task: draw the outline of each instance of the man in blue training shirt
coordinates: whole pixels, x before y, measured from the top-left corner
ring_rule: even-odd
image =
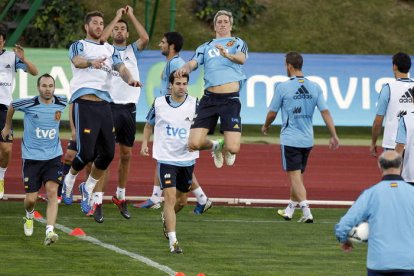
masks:
[[[212,149],[215,166],[220,169],[223,165],[223,151],[226,164],[230,166],[234,165],[236,154],[240,151],[241,129],[241,119],[240,114],[241,106],[239,98],[239,92],[246,77],[242,70],[242,66],[245,62],[248,56],[248,48],[246,43],[240,38],[231,36],[233,21],[232,13],[224,10],[219,10],[214,17],[214,27],[216,34],[216,38],[198,47],[193,58],[182,67],[176,71],[176,76],[180,77],[185,74],[187,74],[204,64],[204,70],[205,91],[204,95],[200,101],[195,119],[191,127],[189,142],[189,148],[192,150],[199,150]],[[217,123],[219,117],[221,125],[220,130],[224,135],[224,139],[213,141],[207,139],[207,134],[213,132]]]
[[[266,119],[265,123],[262,127],[262,132],[265,136],[280,109],[282,113],[282,125],[280,139],[283,169],[287,172],[291,187],[290,202],[285,210],[278,210],[278,214],[286,220],[291,220],[297,205],[301,207],[303,214],[299,222],[312,223],[313,219],[306,197],[306,190],[303,181],[303,174],[306,168],[308,158],[314,142],[313,135],[313,116],[316,106],[320,111],[323,119],[330,132],[331,136],[329,144],[331,149],[337,149],[339,146],[339,141],[332,118],[325,102],[321,88],[316,83],[304,78],[302,71],[303,59],[299,53],[295,52],[290,52],[286,54],[286,60],[285,65],[290,79],[277,85],[275,91]]]
[[[335,234],[338,240],[342,245],[342,249],[346,252],[352,251],[352,244],[348,239],[348,234],[353,227],[364,221],[369,222],[369,231],[367,261],[367,275],[371,276],[380,275],[414,275],[414,239],[413,239],[414,227],[414,186],[408,183],[404,182],[400,175],[401,171],[402,157],[398,153],[393,150],[382,152],[378,160],[379,167],[383,176],[382,181],[364,191],[357,199],[352,206],[335,227]]]
[[[27,237],[33,235],[33,227],[34,209],[38,192],[43,184],[45,185],[48,198],[47,209],[47,219],[45,245],[49,245],[58,240],[58,236],[54,231],[54,227],[56,220],[58,210],[57,193],[58,187],[62,180],[62,166],[61,162],[62,150],[59,135],[59,129],[61,114],[67,104],[67,98],[64,96],[54,96],[55,84],[53,77],[48,74],[44,74],[38,78],[37,84],[39,96],[27,99],[13,100],[8,110],[5,126],[1,134],[4,139],[11,133],[12,120],[15,110],[21,111],[25,114],[24,119],[24,130],[22,142],[23,176],[23,181],[25,186],[26,196],[24,202],[26,213],[24,227],[24,232]]]

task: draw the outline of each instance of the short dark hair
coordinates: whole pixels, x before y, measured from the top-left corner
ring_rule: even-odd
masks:
[[[97,16],[102,18],[102,20],[104,16],[102,12],[98,11],[91,11],[93,12],[88,12],[85,16],[84,20],[84,24],[89,24],[92,18],[93,17]]]
[[[169,76],[169,83],[173,84],[176,77],[174,75],[175,71],[173,71]],[[187,78],[187,82],[189,82],[189,74],[184,74],[181,76]]]
[[[40,87],[40,82],[42,78],[50,78],[54,81],[53,82],[55,86],[55,80],[50,74],[46,73],[42,75],[37,79],[37,86]]]
[[[393,65],[396,65],[399,72],[403,73],[407,73],[410,71],[411,65],[411,59],[409,55],[401,52],[399,52],[395,54],[392,59]]]
[[[168,44],[171,45],[173,44],[176,52],[180,52],[183,46],[184,40],[182,35],[178,32],[167,32],[163,34],[166,39]]]
[[[123,20],[125,19],[120,19],[120,21],[119,19],[117,23],[124,23],[126,26],[127,31],[129,31],[129,27],[127,21]]]
[[[378,161],[380,165],[383,170],[394,168],[398,169],[401,167],[402,161],[402,156],[399,154],[398,153],[394,159],[390,159],[386,158],[382,155],[381,154],[378,160]]]
[[[4,41],[5,39],[6,41],[7,34],[7,30],[5,28],[1,28],[1,25],[0,28],[0,36],[2,36]]]
[[[296,69],[301,70],[303,65],[303,58],[301,54],[297,52],[289,52],[285,55],[286,61],[286,63],[292,65],[294,69]]]

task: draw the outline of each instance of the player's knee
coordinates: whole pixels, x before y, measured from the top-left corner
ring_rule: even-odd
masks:
[[[114,157],[114,153],[107,152],[107,153],[102,154],[98,155],[94,162],[96,168],[101,170],[105,170],[108,168]]]
[[[121,162],[126,162],[130,160],[132,156],[132,155],[131,151],[124,151],[126,152],[121,152],[119,157],[120,157]]]
[[[227,150],[228,151],[233,154],[235,154],[239,153],[240,149],[240,145],[238,144],[231,144],[227,145],[227,143],[225,147]]]
[[[65,155],[64,156],[64,163],[66,164],[70,164],[74,159],[76,155],[76,152],[70,151],[66,151]]]
[[[192,151],[199,150],[201,147],[201,143],[197,142],[199,141],[189,140],[188,145],[189,150]]]

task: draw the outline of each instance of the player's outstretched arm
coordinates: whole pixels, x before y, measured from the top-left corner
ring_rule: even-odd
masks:
[[[135,29],[137,32],[139,37],[137,41],[135,42],[138,49],[141,51],[147,47],[149,41],[149,37],[145,29],[135,16],[133,12],[133,8],[131,6],[127,5],[126,5],[125,9],[128,16],[133,24]]]
[[[271,111],[270,110],[267,114],[267,116],[264,124],[261,129],[261,131],[263,135],[267,135],[267,131],[268,131],[272,123],[276,118],[277,114],[277,112]]]
[[[174,76],[177,77],[181,77],[185,74],[189,74],[194,70],[197,68],[198,64],[195,60],[190,60],[190,61],[186,63],[180,68],[175,71]]]
[[[142,83],[136,80],[134,80],[130,72],[127,68],[123,63],[120,63],[116,65],[115,68],[119,73],[122,79],[129,85],[135,87],[142,87]]]
[[[148,143],[150,139],[154,127],[147,123],[146,123],[144,128],[143,135],[143,140],[142,142],[140,154],[143,156],[149,156],[149,152]]]
[[[1,132],[2,138],[5,140],[7,140],[7,138],[11,133],[12,122],[13,116],[15,112],[14,108],[10,105],[7,112],[5,125],[2,131]]]
[[[328,109],[324,109],[326,110],[322,110],[321,113],[323,119],[331,135],[331,137],[329,143],[329,147],[334,150],[338,148],[339,148],[339,139],[337,135],[334,123],[332,118]]]
[[[100,41],[103,42],[107,42],[115,25],[122,17],[122,15],[126,13],[126,10],[124,6],[116,11],[116,14],[114,18],[105,28],[101,36]]]

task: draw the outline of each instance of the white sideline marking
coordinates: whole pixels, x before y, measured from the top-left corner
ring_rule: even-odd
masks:
[[[177,273],[167,266],[158,263],[148,258],[138,254],[127,251],[111,244],[104,243],[97,239],[87,235],[85,236],[75,236],[82,240],[86,241],[113,251],[120,254],[125,255],[129,257],[139,261],[149,266],[153,267],[166,273],[173,276]],[[72,233],[72,229],[69,228],[60,224],[56,224],[54,227],[68,234]],[[46,220],[42,218],[40,219],[34,219],[37,221],[46,224]]]
[[[226,222],[245,223],[290,223],[289,221],[281,220],[253,220],[231,219],[230,220],[226,219],[221,220],[217,219],[204,219],[200,221],[213,222]],[[314,220],[313,224],[335,224],[340,221],[339,220],[337,221],[317,220],[317,221]],[[295,222],[294,218],[293,220],[292,218],[292,222]]]

